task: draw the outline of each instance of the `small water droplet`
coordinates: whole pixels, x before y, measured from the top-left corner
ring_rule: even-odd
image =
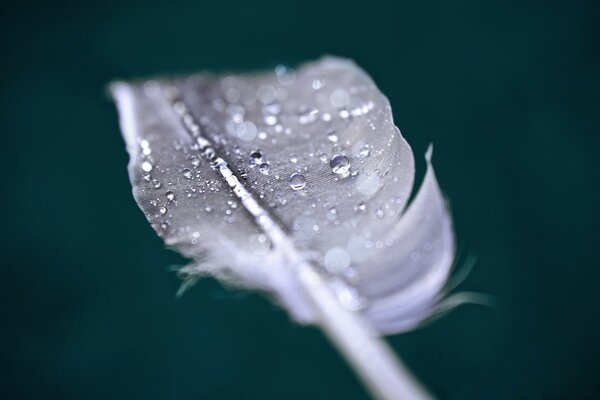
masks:
[[[292,190],[301,190],[305,188],[306,184],[306,179],[302,174],[298,173],[293,173],[295,174],[292,174],[289,180],[289,185]]]
[[[370,153],[370,146],[366,144],[360,148],[359,153],[362,157],[367,157]]]
[[[357,211],[364,212],[366,211],[366,207],[365,203],[362,202],[358,204],[356,208]]]
[[[379,207],[379,208],[376,209],[375,214],[378,218],[383,218],[385,215],[385,213],[383,209]]]
[[[211,213],[212,211],[212,207],[208,206],[207,207],[206,205],[205,210],[207,213]]]
[[[330,166],[335,174],[345,177],[349,175],[350,164],[349,160],[346,156],[339,154],[333,156],[330,160]]]
[[[326,163],[327,163],[328,159],[328,158],[327,154],[323,153],[319,155],[319,158],[321,162]]]
[[[200,161],[199,157],[198,157],[194,155],[194,156],[191,157],[191,162],[193,166],[198,166],[200,165]]]
[[[268,163],[261,163],[259,166],[259,171],[264,175],[268,175],[270,167]]]
[[[144,161],[141,165],[142,170],[145,172],[151,172],[153,168],[153,166],[150,162],[146,161]]]
[[[161,187],[161,183],[157,180],[156,179],[152,180],[153,187],[156,189],[160,188]]]
[[[175,200],[175,194],[171,191],[167,191],[165,194],[168,200],[171,202]]]
[[[343,152],[345,148],[344,147],[344,146],[340,144],[336,144],[332,149],[332,153],[337,154]]]
[[[212,160],[216,155],[216,154],[215,150],[211,147],[207,147],[203,152],[204,156],[210,160]]]
[[[295,164],[296,163],[298,162],[298,159],[296,155],[291,155],[290,158],[290,162]]]
[[[274,115],[268,115],[264,117],[264,123],[269,126],[273,126],[273,125],[277,124],[278,120],[276,116]]]
[[[166,207],[164,206],[160,206],[158,210],[161,215],[165,215],[167,212],[168,211]]]
[[[183,172],[183,176],[187,179],[191,179],[192,177],[192,173],[189,169],[185,168],[187,169],[183,169],[182,174]]]
[[[263,161],[263,155],[261,151],[257,150],[250,152],[250,156],[251,164],[254,165],[260,165]]]
[[[327,137],[330,142],[334,143],[338,141],[338,137],[335,131],[332,130],[327,133]]]

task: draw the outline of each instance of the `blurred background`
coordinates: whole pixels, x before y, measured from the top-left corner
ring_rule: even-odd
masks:
[[[296,2],[170,1],[34,2],[4,2],[0,16],[1,55],[0,107],[2,210],[0,303],[2,307],[0,399],[367,399],[367,394],[319,330],[292,325],[285,313],[257,294],[228,291],[212,280],[203,281],[179,300],[174,296],[180,282],[167,268],[187,262],[163,246],[133,201],[126,171],[127,155],[118,129],[116,112],[104,90],[109,80],[165,73],[268,69],[282,63],[293,66],[327,53],[352,58],[369,73],[391,101],[396,122],[415,151],[420,180],[424,170],[423,155],[430,141],[436,145],[435,162],[440,184],[451,201],[461,254],[478,256],[477,266],[459,289],[485,292],[497,298],[496,308],[467,306],[418,331],[389,338],[392,345],[433,393],[444,399],[600,399],[600,253],[598,240],[600,192],[600,5],[592,1],[409,1],[382,3],[374,1],[304,1]]]

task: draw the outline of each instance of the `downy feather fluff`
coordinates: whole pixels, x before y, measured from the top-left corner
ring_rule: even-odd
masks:
[[[270,73],[216,75],[204,74],[127,83],[118,81],[110,87],[118,107],[121,128],[130,157],[128,169],[135,199],[150,223],[166,243],[194,261],[180,271],[190,278],[209,274],[229,284],[264,291],[282,305],[300,323],[317,322],[315,310],[298,281],[297,265],[308,262],[330,287],[344,307],[362,315],[379,334],[393,334],[413,328],[433,313],[454,260],[454,238],[451,219],[431,165],[431,150],[427,155],[427,173],[411,204],[407,205],[414,184],[414,154],[394,123],[389,103],[367,74],[349,60],[326,57],[293,70],[281,67]]]

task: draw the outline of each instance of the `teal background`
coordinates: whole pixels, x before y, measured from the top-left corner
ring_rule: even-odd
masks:
[[[127,156],[118,129],[116,111],[104,91],[109,80],[163,73],[271,68],[281,62],[292,65],[330,53],[351,58],[369,72],[392,103],[396,121],[416,153],[420,180],[425,165],[421,156],[431,141],[435,144],[435,164],[442,187],[451,201],[462,258],[477,255],[477,266],[459,289],[485,292],[497,298],[495,308],[468,306],[419,331],[389,338],[392,345],[433,393],[444,399],[600,399],[600,252],[598,248],[599,213],[600,37],[598,2],[472,1],[350,2],[242,2],[110,1],[97,2],[16,2],[3,4],[0,15],[1,71],[0,97],[1,167],[1,254],[0,303],[2,308],[0,398],[14,399],[364,399],[368,397],[345,364],[318,330],[292,325],[285,314],[259,295],[225,290],[212,280],[203,281],[180,300],[174,297],[180,281],[166,268],[186,261],[162,246],[132,199],[126,171]]]

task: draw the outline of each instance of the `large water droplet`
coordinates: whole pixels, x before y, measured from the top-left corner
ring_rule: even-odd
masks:
[[[302,174],[298,173],[293,173],[295,174],[292,174],[289,180],[289,185],[291,189],[296,190],[301,190],[305,188],[306,184],[306,179]]]
[[[166,207],[164,206],[160,206],[158,210],[161,215],[165,215],[167,212],[168,211]]]
[[[341,176],[344,177],[348,176],[350,167],[350,163],[348,158],[342,154],[338,154],[333,156],[330,160],[330,167],[332,168],[332,172]]]
[[[187,179],[191,179],[192,177],[192,173],[189,169],[185,168],[187,169],[183,169],[182,174],[183,172],[183,176]]]
[[[167,191],[165,194],[168,200],[171,202],[175,200],[175,194],[171,191]]]

